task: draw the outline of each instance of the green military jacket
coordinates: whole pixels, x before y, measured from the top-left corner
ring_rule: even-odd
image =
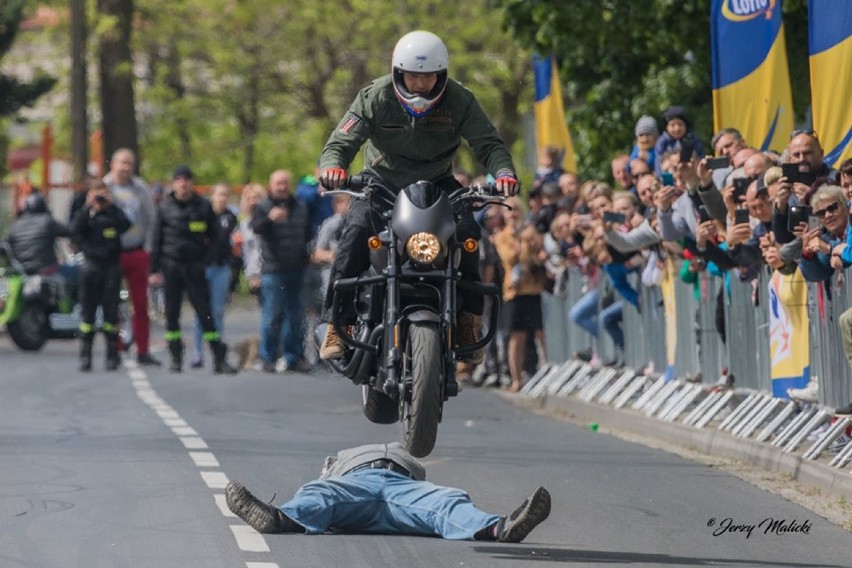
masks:
[[[493,176],[498,177],[507,170],[514,175],[514,168],[510,152],[472,93],[458,82],[449,79],[441,102],[425,116],[418,118],[409,115],[398,100],[393,87],[391,74],[377,79],[361,90],[355,100],[326,143],[320,161],[320,168],[338,167],[347,169],[365,141],[365,169],[376,174],[387,183],[397,189],[421,180],[434,181],[452,174],[452,161],[463,137],[471,147],[476,158]]]

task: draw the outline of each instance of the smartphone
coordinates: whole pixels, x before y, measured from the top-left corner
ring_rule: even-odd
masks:
[[[680,142],[680,163],[688,163],[691,159],[694,153],[694,147],[692,141],[684,138]]]
[[[788,182],[792,183],[796,181],[798,177],[799,171],[799,165],[791,163],[785,163],[781,165],[782,169],[782,175],[786,178]]]
[[[733,198],[735,203],[738,203],[745,197],[749,184],[750,186],[751,180],[747,178],[738,178],[733,181],[734,190],[733,193]]]
[[[808,218],[808,230],[812,230],[821,227],[820,220],[817,216],[811,214]]]
[[[701,223],[703,223],[712,220],[710,213],[704,205],[700,205],[698,209],[699,216]]]
[[[608,211],[603,213],[602,218],[603,222],[609,222],[617,224],[621,224],[625,223],[626,219],[625,215],[623,214]]]
[[[663,172],[660,177],[662,186],[674,186],[674,175],[668,172]]]
[[[707,161],[707,165],[708,169],[714,170],[719,169],[726,168],[730,166],[730,158],[725,156],[721,157],[709,158]]]
[[[735,212],[734,219],[735,225],[745,224],[749,224],[749,213],[747,209],[736,209]]]
[[[792,205],[789,207],[787,228],[791,233],[800,223],[808,223],[811,215],[811,209],[809,206],[801,205]]]

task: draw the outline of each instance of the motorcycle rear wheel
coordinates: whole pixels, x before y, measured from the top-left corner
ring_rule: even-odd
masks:
[[[38,351],[42,349],[47,340],[47,329],[48,325],[47,316],[42,306],[35,304],[26,304],[21,308],[21,312],[15,320],[7,324],[7,329],[12,340],[19,349],[26,351]]]
[[[406,372],[410,371],[412,381],[409,401],[406,396],[402,396],[404,440],[406,448],[413,457],[421,458],[430,454],[436,442],[438,425],[440,421],[443,397],[442,390],[443,380],[441,342],[438,326],[434,323],[416,322],[409,327],[406,349]]]

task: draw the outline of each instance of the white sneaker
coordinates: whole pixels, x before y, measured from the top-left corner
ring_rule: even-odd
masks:
[[[809,382],[804,388],[798,389],[792,389],[794,388],[787,389],[787,395],[792,399],[798,402],[807,403],[816,403],[818,399],[819,386],[816,377],[812,377]]]
[[[827,432],[831,425],[829,422],[826,422],[821,425],[815,429],[807,436],[807,440],[811,441],[815,441],[819,439]]]
[[[275,366],[275,372],[278,373],[282,373],[286,371],[287,369],[287,364],[284,358],[282,357],[277,360]]]
[[[844,434],[842,434],[832,442],[825,451],[832,452],[838,452],[844,448],[849,442],[850,438]]]

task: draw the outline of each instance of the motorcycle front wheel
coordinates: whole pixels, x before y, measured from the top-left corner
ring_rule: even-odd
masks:
[[[406,345],[406,375],[411,377],[410,393],[402,393],[402,412],[405,446],[412,456],[419,458],[429,455],[433,449],[436,441],[438,425],[441,419],[443,371],[440,332],[436,323],[416,322],[409,327]]]
[[[15,320],[7,324],[7,329],[12,340],[19,349],[26,351],[38,351],[43,347],[47,339],[47,327],[48,325],[47,316],[42,306],[35,304],[26,304],[21,308],[21,312]]]

